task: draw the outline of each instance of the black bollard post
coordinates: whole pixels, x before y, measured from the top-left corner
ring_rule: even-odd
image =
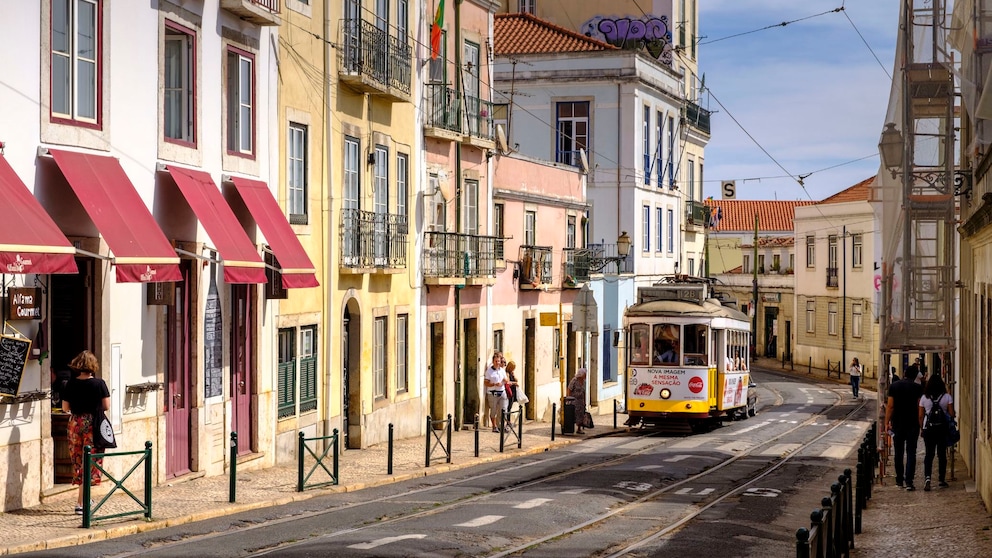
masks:
[[[480,418],[478,413],[476,413],[474,419],[474,455],[477,459],[479,457],[480,439]]]
[[[394,427],[393,423],[388,423],[388,439],[387,462],[387,474],[392,476],[393,472],[393,459]]]
[[[146,503],[144,519],[151,521],[152,517],[152,441],[146,441],[144,445],[144,470],[145,478],[144,495]]]
[[[429,415],[426,418],[426,425],[425,452],[425,467],[430,467],[430,456],[431,458],[430,444],[432,432],[432,421]]]
[[[303,492],[304,488],[304,450],[305,448],[304,435],[303,431],[298,433],[297,470],[297,492]]]
[[[452,415],[449,413],[447,416],[447,458],[446,462],[450,464],[451,463],[452,447]]]
[[[616,429],[618,423],[617,419],[618,409],[618,402],[615,398],[613,401],[613,428]]]
[[[552,403],[552,410],[551,433],[551,441],[553,442],[555,439],[555,423],[557,414],[556,411],[556,403]]]
[[[523,409],[518,407],[518,437],[517,435],[518,441],[518,449],[522,449],[523,423]]]
[[[811,374],[812,362],[812,357],[809,357],[808,372],[808,374]]]
[[[501,415],[499,433],[500,435],[499,452],[502,453],[504,452],[505,437],[506,419],[507,412],[502,410]]]
[[[339,467],[339,431],[336,427],[332,432],[333,438],[332,443],[334,444],[333,449],[333,470],[334,484],[340,484]]]
[[[236,483],[237,467],[238,439],[237,432],[231,432],[230,437],[230,458],[229,493],[229,502],[233,504],[236,500]]]

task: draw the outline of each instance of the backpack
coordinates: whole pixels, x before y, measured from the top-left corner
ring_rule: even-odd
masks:
[[[939,403],[942,396],[935,399],[930,397],[932,405],[930,410],[927,414],[924,429],[925,432],[930,433],[945,432],[948,424],[947,415]]]

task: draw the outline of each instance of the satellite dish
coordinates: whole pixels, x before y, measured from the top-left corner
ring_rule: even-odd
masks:
[[[589,173],[589,164],[587,156],[585,149],[579,149],[579,164],[580,168],[583,173]]]
[[[508,143],[506,136],[505,131],[502,124],[496,124],[496,139],[497,147],[500,153],[503,154],[509,153]]]

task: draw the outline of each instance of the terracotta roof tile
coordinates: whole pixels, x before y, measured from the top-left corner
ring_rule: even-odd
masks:
[[[857,184],[839,192],[818,203],[823,204],[827,204],[853,202],[862,201],[869,201],[871,194],[870,190],[874,185],[875,177],[873,176],[862,181]]]
[[[710,207],[721,208],[722,218],[713,230],[717,232],[753,232],[755,227],[755,215],[758,216],[759,231],[793,231],[794,209],[798,206],[813,205],[812,201],[733,200],[717,200],[709,199],[704,202]]]
[[[617,50],[613,45],[591,38],[540,19],[528,13],[495,14],[494,33],[494,54],[499,55],[553,53]]]
[[[794,237],[790,236],[786,237],[759,237],[757,246],[765,248],[788,247],[794,246]],[[753,248],[753,242],[750,243],[742,244],[740,248]]]

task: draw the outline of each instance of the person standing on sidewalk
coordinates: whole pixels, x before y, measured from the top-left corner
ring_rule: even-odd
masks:
[[[852,389],[854,399],[859,397],[859,387],[862,371],[861,366],[857,357],[854,357],[849,368],[850,384]]]
[[[584,367],[578,369],[567,387],[568,396],[574,398],[574,411],[576,431],[577,434],[584,434],[584,429],[587,425],[585,420],[586,410],[586,381],[587,371]]]
[[[948,424],[955,416],[952,396],[947,392],[945,383],[939,374],[934,374],[927,382],[924,395],[920,400],[919,409],[919,423],[922,430],[925,447],[924,466],[924,474],[925,478],[924,491],[931,491],[931,477],[933,460],[936,453],[938,459],[939,487],[944,488],[949,487],[945,480],[947,461],[947,446]],[[943,423],[939,426],[930,424],[930,414],[934,405],[938,405],[945,414]]]
[[[885,418],[888,430],[892,431],[894,450],[894,462],[897,487],[905,487],[907,491],[915,490],[914,480],[916,464],[916,457],[920,426],[918,415],[918,406],[924,389],[915,382],[918,367],[911,367],[906,370],[904,379],[898,381],[889,386]]]
[[[79,375],[68,382],[62,393],[62,410],[71,414],[68,426],[68,439],[71,461],[73,468],[72,485],[79,485],[75,513],[80,516],[83,512],[83,489],[84,475],[89,475],[91,484],[95,486],[101,484],[101,473],[97,466],[102,466],[103,458],[93,458],[90,471],[83,471],[83,454],[84,446],[94,446],[93,428],[98,411],[108,411],[110,407],[110,393],[104,379],[93,376],[99,369],[98,359],[91,351],[84,350],[71,361],[69,367]]]
[[[506,363],[501,352],[498,351],[494,353],[491,366],[487,368],[484,377],[486,396],[489,408],[489,415],[493,432],[499,432],[499,420],[508,408],[508,400],[506,390],[507,380],[504,367]]]

